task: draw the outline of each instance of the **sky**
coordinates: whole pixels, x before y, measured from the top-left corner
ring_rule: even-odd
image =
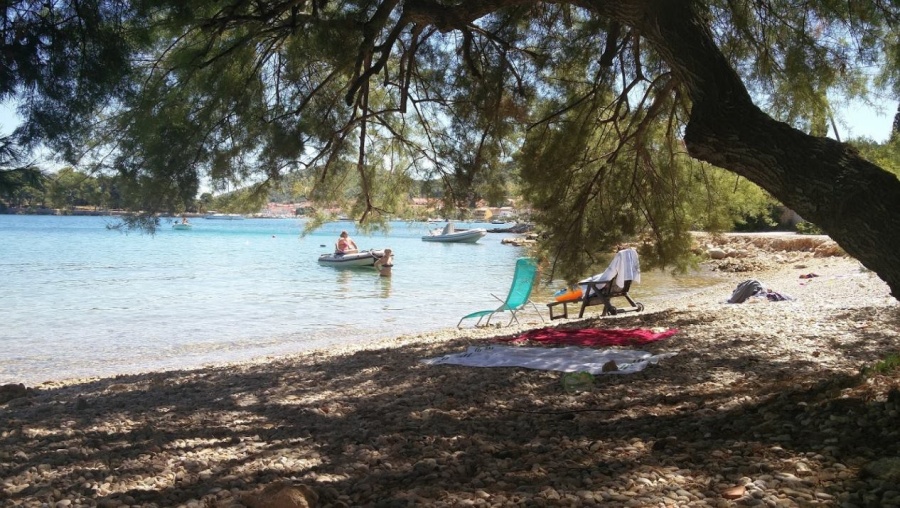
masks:
[[[857,137],[867,137],[878,142],[886,142],[890,136],[894,117],[898,110],[898,105],[896,101],[883,104],[880,108],[876,109],[864,104],[859,101],[855,101],[839,112],[838,128],[841,140]],[[834,137],[831,133],[829,137]]]

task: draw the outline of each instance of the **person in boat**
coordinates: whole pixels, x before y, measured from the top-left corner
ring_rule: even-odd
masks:
[[[189,222],[186,216],[182,216],[181,224],[189,224]]]
[[[348,232],[345,230],[340,233],[340,237],[336,243],[335,252],[337,254],[350,254],[358,252],[358,248],[352,238],[350,238]]]
[[[373,265],[375,269],[379,271],[380,276],[385,277],[390,277],[392,269],[393,263],[393,257],[391,249],[388,248],[384,250],[384,255],[380,258],[375,261]]]

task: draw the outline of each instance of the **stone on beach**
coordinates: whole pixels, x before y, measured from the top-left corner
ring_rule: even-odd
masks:
[[[242,502],[249,508],[316,508],[318,500],[318,494],[309,486],[302,484],[294,485],[288,482],[278,482],[264,487],[261,491],[245,494],[242,498]]]
[[[33,388],[26,388],[24,384],[19,383],[17,384],[8,384],[0,386],[0,404],[3,404],[11,400],[21,398],[27,397],[33,393]]]

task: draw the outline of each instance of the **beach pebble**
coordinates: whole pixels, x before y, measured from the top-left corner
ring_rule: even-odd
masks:
[[[707,250],[707,254],[711,259],[718,260],[724,259],[729,256],[725,250],[717,248],[712,248]]]

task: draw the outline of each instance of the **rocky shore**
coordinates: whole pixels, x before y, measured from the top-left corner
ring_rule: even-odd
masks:
[[[723,273],[721,284],[675,298],[643,300],[645,312],[600,318],[597,306],[588,318],[542,324],[532,312],[517,328],[453,330],[241,364],[4,389],[0,394],[0,506],[202,507],[601,506],[655,507],[806,506],[867,507],[900,506],[900,372],[887,361],[900,350],[900,308],[882,281],[823,238],[698,237],[698,249],[710,255],[709,266]],[[559,372],[508,368],[480,368],[424,365],[421,361],[541,327],[677,328],[675,336],[641,347],[649,352],[678,354],[633,375],[598,375],[584,391],[564,390]],[[737,283],[752,278],[795,299],[776,303],[754,298],[743,304],[724,304]]]

